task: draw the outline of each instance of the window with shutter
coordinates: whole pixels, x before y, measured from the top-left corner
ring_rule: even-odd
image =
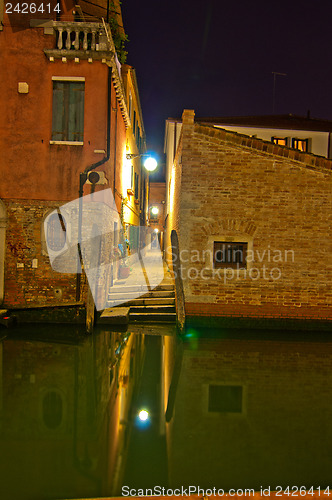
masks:
[[[83,142],[84,120],[84,104],[85,82],[53,81],[53,109],[52,132],[52,141],[59,141]]]

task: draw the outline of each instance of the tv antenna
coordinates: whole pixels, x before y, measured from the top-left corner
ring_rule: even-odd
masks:
[[[276,86],[276,76],[287,76],[287,74],[278,72],[272,72],[273,76],[273,115],[275,112],[275,104]]]

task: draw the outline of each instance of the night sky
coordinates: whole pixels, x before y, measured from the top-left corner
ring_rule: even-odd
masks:
[[[260,1],[237,0],[122,0],[122,11],[125,30],[129,38],[127,62],[136,69],[148,147],[162,154],[165,118],[181,116],[184,108],[194,109],[197,116],[226,116],[272,114],[273,108],[273,72],[287,73],[287,76],[276,76],[275,114],[291,113],[306,116],[309,109],[313,118],[332,119],[332,64],[331,57],[332,35],[332,2],[317,0]]]

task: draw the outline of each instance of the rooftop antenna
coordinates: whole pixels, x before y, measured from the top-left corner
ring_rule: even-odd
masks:
[[[273,76],[273,115],[275,112],[275,103],[276,85],[276,76],[287,76],[287,74],[278,72],[272,72]]]

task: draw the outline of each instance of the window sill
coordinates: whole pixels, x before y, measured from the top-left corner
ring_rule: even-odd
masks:
[[[68,145],[79,146],[83,146],[84,144],[83,142],[75,141],[52,141],[52,140],[48,142],[52,145]]]

